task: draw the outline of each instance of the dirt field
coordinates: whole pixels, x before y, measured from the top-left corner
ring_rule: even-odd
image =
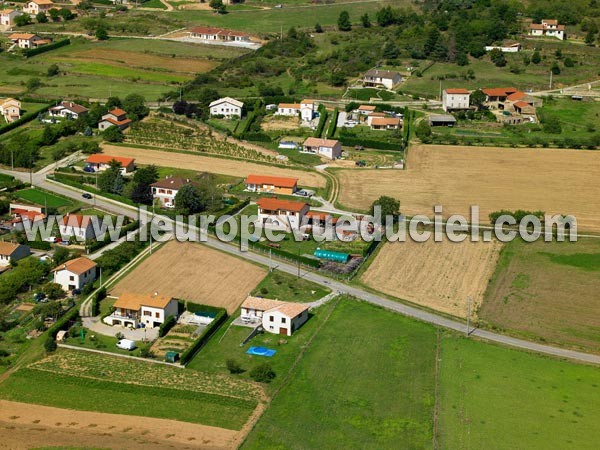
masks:
[[[266,270],[198,243],[181,243],[173,240],[144,261],[115,286],[110,295],[118,296],[126,291],[150,294],[155,292],[203,304],[226,308],[229,313],[233,313],[239,306],[249,293],[266,276]]]
[[[299,185],[305,187],[325,187],[326,183],[325,178],[317,173],[258,164],[249,162],[204,156],[137,148],[108,145],[104,145],[103,149],[105,153],[115,156],[134,157],[139,164],[154,164],[160,166],[195,170],[234,176],[239,177],[245,177],[251,173],[275,176],[292,177],[299,179]]]
[[[84,61],[97,62],[102,61],[117,66],[143,68],[160,68],[168,70],[169,72],[200,73],[206,72],[215,67],[219,63],[203,59],[178,57],[180,58],[174,58],[146,53],[111,49],[95,49],[83,51],[73,53],[59,59],[67,61],[70,59],[75,59],[79,61]]]
[[[97,413],[71,410],[0,400],[0,449],[9,449],[14,450],[53,446],[85,448],[95,448],[161,450],[166,448],[181,449],[229,449],[237,432],[219,428],[169,420],[124,415]]]
[[[469,242],[455,243],[446,240],[438,244],[432,240],[422,243],[416,243],[410,240],[406,242],[386,243],[361,278],[364,283],[382,292],[417,304],[460,317],[465,317],[467,312],[467,297],[471,296],[473,314],[481,303],[489,280],[495,269],[501,245],[497,242],[489,243],[473,243]]]
[[[553,243],[537,242],[530,244],[514,241],[506,245],[501,257],[497,272],[492,279],[478,317],[503,329],[508,329],[529,339],[533,337],[543,338],[545,342],[566,345],[600,353],[600,329],[598,319],[600,315],[600,239],[587,238],[574,243]]]
[[[261,124],[261,128],[265,131],[296,130],[299,126],[299,119],[296,117],[288,117],[271,115],[264,119]]]
[[[595,187],[600,177],[600,152],[581,150],[488,148],[444,146],[413,146],[409,152],[406,171],[392,170],[366,170],[338,171],[341,187],[339,202],[347,207],[365,209],[380,195],[391,195],[401,200],[402,212],[410,215],[423,214],[433,215],[433,205],[442,204],[446,217],[452,214],[468,214],[469,205],[480,205],[482,221],[488,222],[487,216],[491,212],[503,209],[543,210],[547,213],[576,215],[580,229],[600,231],[600,197]]]

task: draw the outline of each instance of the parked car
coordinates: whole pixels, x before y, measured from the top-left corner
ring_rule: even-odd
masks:
[[[39,293],[35,293],[33,299],[35,303],[40,302],[45,303],[43,302],[47,301],[46,296],[44,293],[38,292]]]
[[[137,347],[134,341],[127,339],[122,339],[117,342],[116,346],[121,349],[131,351],[137,348]]]
[[[89,166],[85,166],[83,169],[84,172],[93,173],[95,172],[95,169],[93,167]]]
[[[77,289],[74,289],[71,291],[72,295],[77,295],[81,294],[81,290],[76,288]]]
[[[86,199],[92,199],[93,197],[92,195],[88,193],[84,193],[83,195],[82,193],[82,197]]]
[[[52,236],[42,239],[46,242],[52,243],[56,243],[60,241],[60,239],[56,237]]]

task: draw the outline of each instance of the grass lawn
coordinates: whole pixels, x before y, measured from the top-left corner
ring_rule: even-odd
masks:
[[[416,449],[431,448],[434,399],[435,334],[433,328],[367,304],[350,300],[342,300],[336,307],[326,325],[308,349],[289,382],[275,398],[243,446],[244,449],[321,449],[325,448],[386,449]]]
[[[186,368],[214,374],[229,374],[226,365],[226,359],[234,359],[240,363],[245,372],[233,377],[239,380],[250,380],[249,373],[255,366],[266,362],[271,365],[276,374],[275,378],[270,384],[266,385],[267,392],[271,392],[279,387],[290,370],[293,363],[323,322],[335,304],[336,300],[332,300],[311,312],[309,320],[291,336],[285,337],[285,343],[278,344],[282,336],[265,332],[254,337],[242,347],[241,342],[252,332],[252,328],[230,325],[234,318],[230,318],[198,353]],[[278,352],[271,358],[247,355],[246,352],[250,346],[261,346],[274,349]]]
[[[149,347],[149,344],[143,344],[140,342],[135,342],[139,347],[132,351],[123,350],[115,346],[119,340],[115,337],[98,334],[86,329],[83,341],[80,334],[68,337],[66,341],[67,344],[79,347],[100,350],[119,354],[141,357],[141,347]]]
[[[478,316],[486,325],[504,329],[529,339],[536,339],[551,343],[581,348],[587,351],[600,352],[600,330],[597,319],[600,312],[600,306],[597,300],[600,289],[600,242],[596,239],[580,238],[578,242],[552,243],[538,242],[527,244],[518,239],[506,244],[501,254],[496,271],[488,287]]]
[[[300,302],[310,302],[318,300],[330,293],[330,290],[302,278],[297,277],[287,273],[275,270],[267,275],[251,293],[252,295],[285,301]]]
[[[198,423],[236,430],[240,428],[256,405],[256,387],[243,381],[225,380],[221,377],[165,366],[78,351],[59,350],[59,352],[16,372],[0,385],[0,398],[71,409],[123,414],[133,414]]]
[[[30,188],[22,190],[16,192],[17,197],[30,202],[40,205],[45,205],[51,208],[59,208],[73,205],[72,201],[68,199],[42,190],[37,188]]]
[[[596,367],[583,366],[493,345],[486,344],[445,333],[441,342],[439,384],[439,448],[449,449],[568,449],[595,449],[600,438],[600,413],[596,400],[600,394],[600,370]]]

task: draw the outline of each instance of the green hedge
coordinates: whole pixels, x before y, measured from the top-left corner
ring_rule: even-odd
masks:
[[[31,248],[39,250],[49,250],[52,248],[50,243],[44,241],[40,241],[36,240],[35,241],[31,241],[27,242],[27,245]]]
[[[352,136],[339,136],[338,139],[344,146],[361,146],[369,148],[384,150],[395,150],[399,151],[402,150],[402,143],[393,143],[382,141],[372,140],[360,138]]]
[[[322,135],[327,119],[328,114],[326,109],[324,105],[320,104],[318,108],[318,109],[320,116],[318,125],[316,130],[314,134],[314,137],[320,138]]]
[[[338,108],[336,106],[333,113],[331,118],[330,125],[329,125],[326,137],[329,139],[333,138],[335,136],[337,125],[337,123],[339,112]]]
[[[26,58],[28,58],[40,54],[62,47],[70,44],[70,40],[69,38],[39,47],[26,50],[23,53]]]
[[[194,341],[192,345],[181,354],[180,359],[180,363],[183,365],[187,364],[206,343],[210,338],[218,329],[227,318],[227,313],[224,309],[220,309],[212,322],[207,326],[199,337]]]
[[[71,320],[75,320],[79,314],[79,309],[78,305],[74,305],[73,307],[62,316],[47,330],[50,338],[55,339],[58,332],[61,330],[65,329],[65,327]]]
[[[249,243],[249,246],[268,251],[272,251],[272,254],[278,255],[291,260],[298,261],[303,264],[311,267],[318,268],[320,267],[320,261],[318,260],[306,257],[289,252],[260,243]]]
[[[30,113],[24,115],[19,119],[13,122],[9,123],[4,126],[0,128],[0,134],[3,134],[33,120],[37,118],[39,114],[44,112],[51,107],[54,106],[54,103],[44,106],[44,107]]]
[[[164,337],[177,322],[177,320],[174,315],[169,315],[165,320],[159,327],[159,337]]]
[[[76,188],[81,189],[93,194],[97,195],[136,207],[139,206],[134,202],[126,197],[112,193],[108,193],[82,183],[73,179],[79,176],[75,176],[62,173],[55,172],[53,178],[56,181]],[[85,179],[89,177],[79,177]]]
[[[107,293],[106,288],[102,287],[103,288],[98,289],[92,300],[91,307],[91,313],[94,317],[100,314],[100,303],[105,297],[106,299]]]

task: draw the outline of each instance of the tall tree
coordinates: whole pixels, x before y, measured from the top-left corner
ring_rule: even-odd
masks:
[[[344,10],[340,14],[338,18],[338,29],[341,31],[350,31],[352,28],[348,11]]]

